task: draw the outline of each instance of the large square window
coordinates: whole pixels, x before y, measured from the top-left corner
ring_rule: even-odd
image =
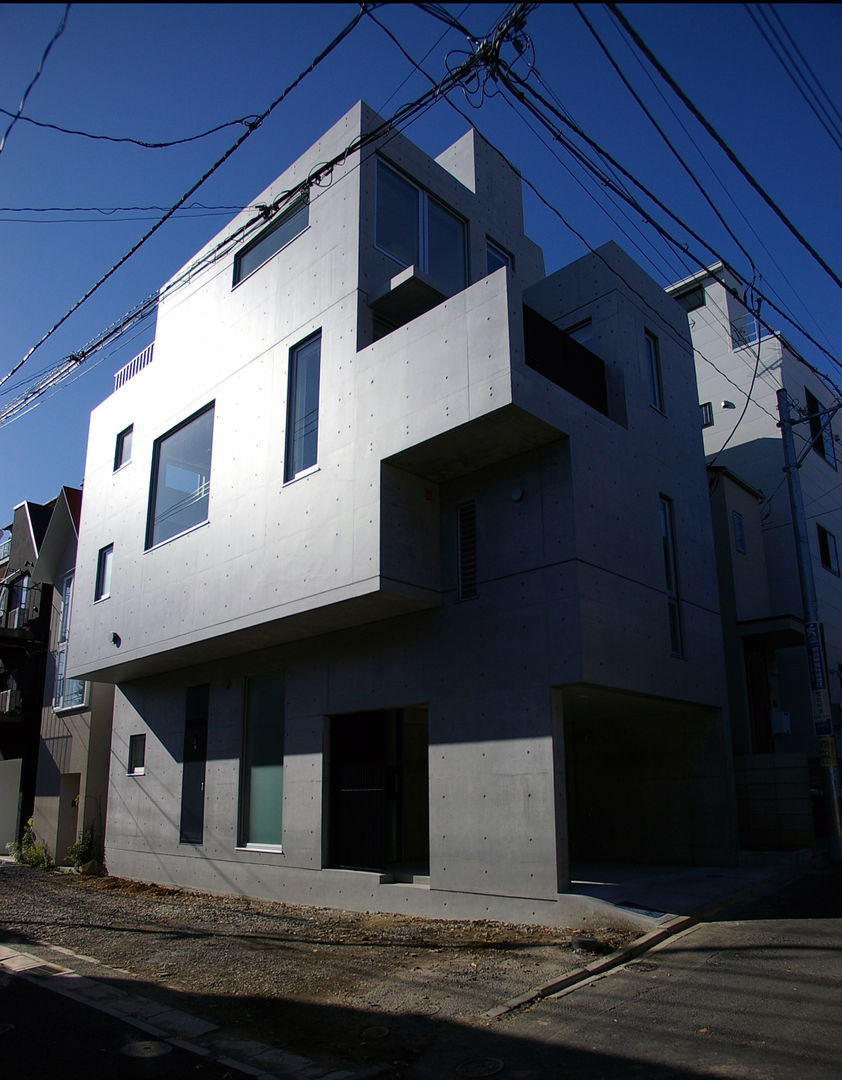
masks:
[[[450,296],[466,287],[466,229],[464,221],[425,191],[382,162],[378,160],[375,233],[376,246],[405,266],[413,265],[430,276],[435,284]]]
[[[285,481],[291,481],[317,464],[318,436],[321,333],[292,348],[290,355],[287,414],[286,451],[284,474]]]
[[[214,413],[214,405],[211,404],[156,441],[154,446],[146,542],[147,549],[205,522],[208,517],[209,493]]]

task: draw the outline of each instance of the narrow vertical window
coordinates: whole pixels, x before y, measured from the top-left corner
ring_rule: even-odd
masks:
[[[744,554],[746,551],[746,546],[743,515],[736,510],[732,512],[735,551]]]
[[[811,392],[805,388],[805,397],[813,449],[833,468],[837,468],[835,446],[831,426],[829,411],[823,407]]]
[[[646,331],[645,336],[645,342],[649,388],[650,404],[660,411],[664,413],[664,400],[661,367],[658,338]]]
[[[240,842],[244,845],[280,847],[282,843],[282,823],[284,748],[284,679],[281,673],[272,673],[248,679],[244,723],[241,780]]]
[[[105,547],[99,551],[98,558],[95,591],[95,602],[110,597],[113,556],[113,544]]]
[[[201,844],[203,840],[208,721],[209,685],[203,684],[188,688],[186,695],[185,730],[184,734],[180,828],[180,842],[185,843]]]
[[[459,506],[457,510],[457,540],[458,556],[457,579],[457,596],[460,601],[477,596],[477,552],[476,507],[473,501]]]
[[[157,440],[154,446],[146,541],[147,549],[184,532],[208,520],[211,461],[215,405],[211,404]]]
[[[675,538],[673,507],[672,501],[662,496],[659,501],[661,532],[665,574],[671,654],[675,656],[683,656],[683,638],[680,611],[676,545]]]
[[[136,734],[129,737],[127,773],[131,775],[145,774],[145,756],[146,734]]]
[[[714,419],[713,406],[711,402],[707,402],[700,405],[702,428],[707,428],[714,425]]]
[[[133,425],[131,425],[119,433],[116,439],[113,471],[116,471],[131,460],[133,429]]]
[[[72,572],[65,577],[62,589],[62,606],[58,640],[59,643],[65,643],[68,639],[74,576]]]
[[[817,529],[820,557],[822,566],[839,577],[840,571],[837,545],[835,536],[820,525],[817,525]]]
[[[290,481],[316,465],[318,443],[319,398],[321,332],[295,347],[290,352],[287,414],[286,453],[284,476],[285,481]]]

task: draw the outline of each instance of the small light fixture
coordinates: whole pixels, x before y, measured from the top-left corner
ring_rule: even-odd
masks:
[[[512,490],[511,494],[511,498],[513,502],[518,502],[522,500],[524,495],[523,489],[521,487],[517,487]]]
[[[111,637],[111,642],[115,647],[119,648],[121,645],[121,639],[120,635],[116,632],[112,632]]]
[[[736,405],[732,402],[724,399],[721,403],[721,409],[735,409]]]

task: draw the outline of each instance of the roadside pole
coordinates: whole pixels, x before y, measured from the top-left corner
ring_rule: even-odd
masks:
[[[782,388],[777,391],[777,399],[784,455],[784,470],[787,477],[805,624],[805,641],[810,679],[812,717],[819,750],[819,761],[824,777],[824,788],[831,856],[833,861],[842,863],[842,823],[836,791],[836,769],[837,761],[836,742],[833,734],[825,658],[818,617],[818,606],[799,475],[800,464],[796,457],[787,392]]]

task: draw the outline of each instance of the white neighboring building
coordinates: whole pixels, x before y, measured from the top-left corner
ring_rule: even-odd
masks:
[[[812,718],[801,595],[776,393],[786,387],[794,428],[812,564],[825,647],[835,733],[839,732],[842,695],[842,484],[839,473],[839,431],[842,419],[832,414],[838,402],[830,388],[799,359],[781,335],[768,333],[726,287],[736,288],[735,280],[719,263],[667,289],[688,312],[694,348],[706,454],[713,465],[714,522],[719,543],[723,593],[722,605],[729,661],[729,687],[743,847],[800,847],[811,843],[811,826],[805,815],[810,786],[822,785]]]
[[[687,318],[676,303],[613,244],[544,279],[541,253],[523,234],[520,178],[496,151],[471,131],[434,161],[400,135],[336,162],[329,185],[309,188],[306,178],[379,120],[360,103],[259,197],[266,205],[292,191],[280,212],[225,241],[249,220],[245,212],[198,254],[202,266],[162,292],[153,358],[92,413],[71,631],[71,675],[116,684],[106,842],[107,867],[118,875],[342,907],[564,923],[577,906],[569,888],[571,859],[711,863],[736,859],[736,824],[714,553]]]

